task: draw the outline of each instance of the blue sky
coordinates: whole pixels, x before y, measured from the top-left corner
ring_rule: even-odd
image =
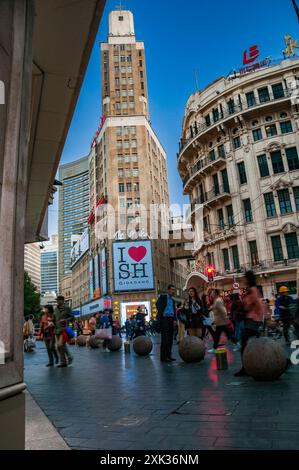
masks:
[[[295,40],[299,35],[299,26],[291,0],[127,0],[123,2],[124,8],[132,11],[134,15],[136,38],[145,42],[149,100],[151,120],[154,128],[167,152],[169,185],[171,202],[185,203],[189,201],[182,196],[182,184],[177,171],[176,155],[185,105],[188,97],[196,88],[194,71],[197,69],[199,88],[204,87],[221,75],[227,75],[231,69],[242,65],[243,51],[253,45],[259,45],[261,59],[270,56],[277,58],[281,57],[284,46],[284,34],[291,34]],[[99,42],[107,40],[108,22],[108,15],[120,2],[107,0],[104,13],[85,78],[64,149],[61,162],[69,162],[88,154],[92,137],[98,126],[101,115],[100,53]],[[50,207],[49,233],[57,233],[57,196],[54,205]]]

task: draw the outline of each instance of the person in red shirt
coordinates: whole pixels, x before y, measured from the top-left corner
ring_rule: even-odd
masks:
[[[243,353],[250,337],[260,337],[260,330],[263,325],[264,318],[265,312],[265,307],[262,298],[261,294],[256,284],[255,276],[252,270],[245,273],[248,288],[247,289],[247,293],[243,299],[245,315],[244,326],[241,343],[241,358],[243,355]],[[243,366],[242,366],[241,370],[233,375],[237,377],[246,376],[247,374]]]
[[[44,313],[41,319],[40,324],[40,336],[44,341],[47,351],[49,359],[48,367],[54,366],[54,359],[56,364],[58,363],[58,354],[56,349],[55,338],[55,331],[53,315],[54,313],[53,307],[50,305],[44,306]]]

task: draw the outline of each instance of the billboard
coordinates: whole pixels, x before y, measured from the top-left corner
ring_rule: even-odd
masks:
[[[99,269],[99,256],[97,253],[96,256],[94,258],[94,289],[96,290],[100,289]]]
[[[152,257],[152,246],[150,240],[141,240],[139,241],[117,241],[113,242],[113,262],[114,284],[114,292],[140,291],[154,290],[154,277]]]
[[[94,287],[94,275],[93,264],[93,260],[94,259],[90,258],[89,267],[89,274],[90,280],[89,278],[90,294],[90,299],[93,299]]]
[[[71,266],[73,266],[89,249],[89,234],[88,229],[86,229],[79,238],[77,242],[74,245],[71,251]]]
[[[108,289],[107,276],[107,264],[106,251],[106,247],[103,247],[101,251],[101,282],[102,294],[103,296],[107,294]]]

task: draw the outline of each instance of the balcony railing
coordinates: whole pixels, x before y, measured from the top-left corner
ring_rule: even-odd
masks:
[[[198,205],[204,205],[213,203],[224,197],[231,197],[230,191],[228,186],[219,186],[218,188],[214,188],[208,192],[204,192],[200,197],[193,199],[189,209],[187,211],[186,215],[187,219],[195,212],[197,204]]]
[[[206,170],[211,166],[211,167],[218,163],[221,163],[226,161],[226,159],[225,155],[218,155],[213,157],[209,156],[196,162],[190,169],[190,171],[183,181],[183,187],[185,188],[188,182],[193,178],[195,174]]]
[[[262,105],[267,105],[268,103],[279,102],[279,101],[292,96],[294,94],[294,90],[290,89],[285,89],[283,95],[279,97],[275,98],[270,95],[268,100],[257,100],[257,99],[249,104],[243,100],[240,104],[235,104],[231,106],[224,111],[219,112],[216,119],[211,116],[209,124],[204,123],[200,125],[196,123],[196,125],[192,127],[191,136],[187,139],[180,141],[179,146],[179,152],[177,155],[178,160],[182,153],[192,140],[205,132],[213,126],[219,124],[223,120],[229,117],[231,117],[243,111],[247,111],[255,108]]]

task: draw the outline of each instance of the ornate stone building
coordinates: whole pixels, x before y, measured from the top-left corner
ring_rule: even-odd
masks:
[[[265,296],[272,297],[282,283],[289,285],[291,292],[296,293],[296,273],[299,257],[298,237],[299,217],[299,172],[298,143],[299,115],[298,98],[299,60],[294,58],[284,60],[252,72],[218,79],[202,91],[193,94],[188,98],[183,124],[183,130],[178,157],[178,169],[183,181],[183,190],[190,198],[191,209],[189,215],[195,231],[195,247],[196,269],[188,278],[187,284],[201,284],[207,282],[205,267],[212,264],[215,269],[214,284],[229,291],[235,281],[244,286],[244,270],[251,268],[256,272]]]

